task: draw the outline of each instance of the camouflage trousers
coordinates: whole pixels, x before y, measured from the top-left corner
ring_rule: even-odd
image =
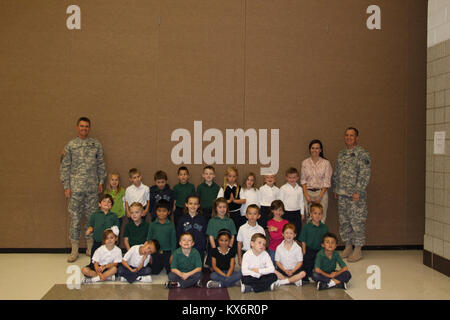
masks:
[[[90,217],[92,213],[98,210],[98,192],[90,193],[76,193],[72,192],[72,194],[68,202],[68,210],[70,214],[71,218],[70,229],[70,240],[80,240],[81,234],[81,223],[82,217],[84,214],[86,221],[83,234],[85,235],[86,231],[88,227]],[[86,237],[84,238],[88,239],[92,238],[93,233]]]
[[[340,235],[345,244],[352,244],[356,246],[363,246],[365,243],[365,227],[368,211],[367,201],[366,197],[361,196],[358,202],[353,201],[352,197],[340,195],[339,194],[338,199],[339,228]]]

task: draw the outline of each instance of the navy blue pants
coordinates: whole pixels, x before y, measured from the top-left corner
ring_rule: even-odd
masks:
[[[245,285],[251,286],[253,288],[254,292],[260,292],[270,290],[270,288],[271,284],[278,280],[276,275],[275,273],[272,273],[261,276],[260,278],[258,278],[250,276],[243,276],[242,279],[242,283]]]
[[[301,212],[300,210],[296,211],[285,211],[283,218],[289,221],[289,223],[294,224],[296,228],[296,232],[298,236],[299,235],[301,231],[302,227]]]
[[[348,283],[351,278],[351,275],[349,271],[346,271],[336,277],[334,278],[341,282]],[[314,272],[313,273],[313,277],[312,275],[313,280],[317,282],[319,281],[327,283],[332,279],[321,274]]]
[[[151,270],[151,274],[159,274],[164,268],[166,269],[166,273],[169,274],[170,270],[170,261],[171,251],[164,251],[161,253],[159,252],[151,255],[152,261],[151,266],[150,264]]]
[[[118,276],[124,277],[129,283],[131,283],[135,282],[138,277],[141,276],[147,276],[151,274],[151,268],[148,266],[144,267],[140,270],[137,272],[132,272],[127,268],[122,265],[120,265],[118,269]],[[137,267],[129,266],[134,269]]]

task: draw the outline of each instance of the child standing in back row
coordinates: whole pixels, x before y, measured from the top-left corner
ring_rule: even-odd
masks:
[[[217,183],[214,182],[215,175],[215,171],[214,167],[210,166],[206,166],[203,170],[202,177],[204,182],[197,186],[197,194],[199,197],[202,208],[203,217],[204,217],[207,223],[208,223],[211,218],[212,212],[212,208],[213,202],[217,197],[220,187]]]
[[[126,213],[128,218],[130,218],[130,210],[129,206],[134,202],[138,202],[141,203],[144,209],[142,217],[146,221],[146,217],[149,210],[149,204],[150,194],[149,187],[142,183],[142,176],[140,172],[137,168],[133,168],[129,170],[129,176],[131,184],[126,190],[124,198],[125,206]]]
[[[239,222],[239,228],[246,223],[247,219],[246,220],[247,207],[251,205],[257,205],[259,209],[260,202],[259,204],[259,191],[256,187],[256,177],[254,173],[250,172],[246,176],[244,180],[244,186],[241,190],[241,197],[246,201],[241,205],[240,212],[241,218]],[[266,229],[267,220],[261,220],[261,214],[259,220],[258,218],[258,223],[262,228]]]
[[[302,222],[305,218],[305,214],[304,199],[302,187],[299,186],[297,182],[299,181],[299,174],[296,168],[290,167],[286,172],[286,184],[280,188],[280,200],[284,203],[285,211],[284,218],[294,225],[299,234],[302,227]]]
[[[175,197],[174,205],[174,209],[173,221],[175,226],[179,225],[178,224],[178,220],[182,217],[184,213],[185,203],[188,196],[195,194],[195,186],[188,181],[190,176],[188,168],[183,166],[178,169],[178,177],[179,183],[174,186],[174,199]]]
[[[236,231],[239,227],[241,218],[240,211],[241,205],[247,201],[242,196],[241,191],[241,187],[237,184],[238,174],[238,170],[234,167],[228,167],[225,173],[224,185],[219,191],[217,198],[225,198],[227,202],[230,217],[234,222]]]
[[[259,194],[260,210],[261,216],[259,224],[264,226],[266,228],[270,213],[271,212],[270,207],[274,200],[279,200],[279,195],[280,189],[275,185],[276,179],[275,174],[268,174],[264,176],[264,185],[259,188]]]

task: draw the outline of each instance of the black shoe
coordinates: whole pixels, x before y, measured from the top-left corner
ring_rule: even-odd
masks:
[[[203,286],[202,285],[202,281],[200,280],[198,280],[195,284],[196,287],[202,288]]]
[[[318,281],[317,284],[317,290],[324,290],[329,288],[327,284],[327,283],[320,281]]]
[[[165,288],[176,288],[180,287],[180,284],[178,282],[174,281],[167,281],[165,284]]]
[[[338,288],[346,290],[347,288],[346,283],[342,282],[338,284],[334,287],[337,288]]]

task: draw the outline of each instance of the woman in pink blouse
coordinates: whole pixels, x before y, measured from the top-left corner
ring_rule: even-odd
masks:
[[[312,140],[309,145],[309,151],[311,156],[302,162],[301,171],[301,183],[303,190],[307,216],[309,217],[309,208],[311,203],[320,203],[323,207],[322,223],[325,223],[328,204],[328,196],[327,189],[331,186],[332,168],[330,162],[324,158],[323,151],[323,146],[321,140]]]

